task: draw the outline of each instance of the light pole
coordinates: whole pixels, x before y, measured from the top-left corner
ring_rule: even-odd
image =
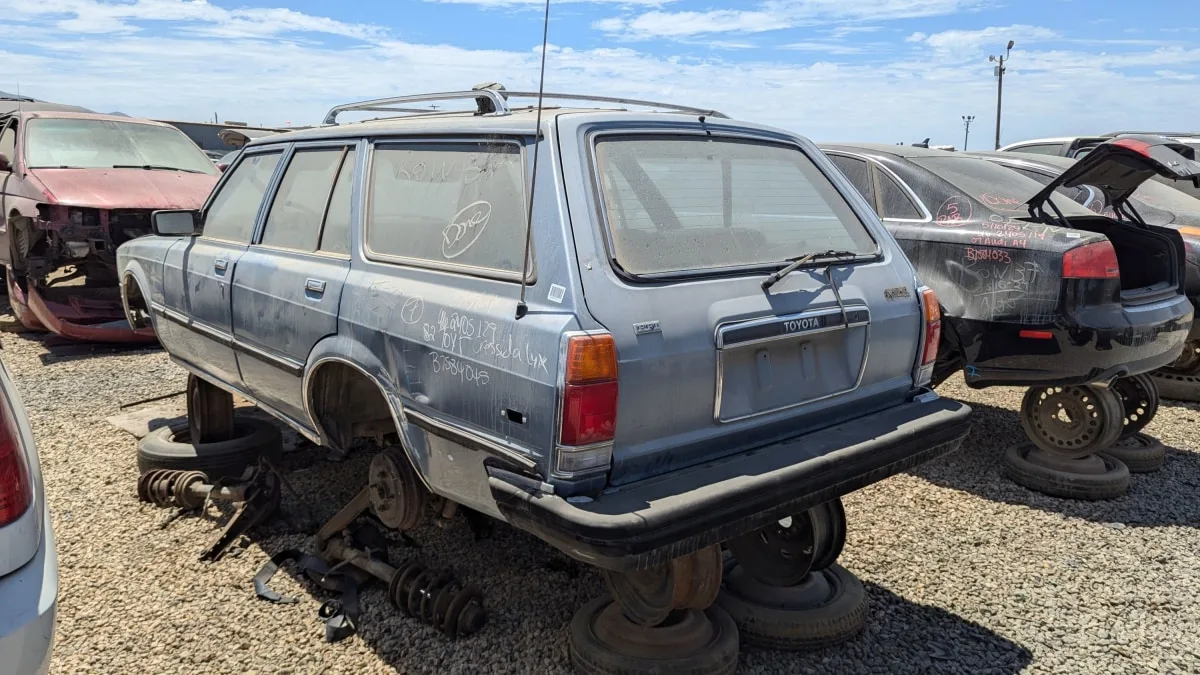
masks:
[[[1000,145],[1001,113],[1002,95],[1003,77],[1006,68],[1005,64],[1014,45],[1014,41],[1010,40],[1007,45],[1005,55],[998,57],[993,55],[989,57],[989,62],[999,62],[995,69],[998,80],[997,99],[996,129],[995,136],[995,149],[999,151]]]
[[[968,116],[964,115],[962,118],[965,128],[963,150],[965,152],[967,151],[968,147],[967,148],[969,137],[969,129],[972,122],[976,117],[972,115]]]

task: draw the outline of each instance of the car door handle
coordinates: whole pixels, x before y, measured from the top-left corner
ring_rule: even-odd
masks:
[[[224,259],[215,259],[213,264],[215,270],[219,271],[223,271],[227,270],[228,264],[228,260]]]
[[[324,293],[326,286],[326,281],[310,278],[306,280],[305,287],[306,291],[319,295]]]

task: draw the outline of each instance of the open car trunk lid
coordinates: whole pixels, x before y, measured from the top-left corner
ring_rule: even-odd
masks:
[[[1026,202],[1031,209],[1041,209],[1058,187],[1094,186],[1104,192],[1108,204],[1118,211],[1138,187],[1155,176],[1160,176],[1174,180],[1189,180],[1200,187],[1200,164],[1187,158],[1174,147],[1179,144],[1167,138],[1158,136],[1130,136],[1100,144]]]

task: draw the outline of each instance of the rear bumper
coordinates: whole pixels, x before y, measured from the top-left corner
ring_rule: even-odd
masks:
[[[44,518],[44,534],[38,553],[24,566],[0,579],[0,671],[17,675],[43,674],[49,670],[55,630],[58,588],[57,556],[48,511]]]
[[[1054,325],[1029,325],[967,320],[957,320],[955,327],[967,347],[966,383],[974,388],[994,385],[1084,384],[1148,372],[1169,364],[1177,359],[1193,327],[1194,308],[1186,296],[1178,295],[1168,300],[1131,308],[1090,308]],[[1022,329],[1049,333],[1051,338],[1029,338],[1019,336]]]
[[[957,449],[968,431],[970,408],[958,402],[940,398],[925,402],[909,402],[859,419],[711,463],[622,487],[585,503],[542,492],[528,479],[500,469],[489,469],[489,485],[493,499],[509,522],[542,538],[575,559],[617,571],[648,567],[761,528],[769,523],[849,493]]]

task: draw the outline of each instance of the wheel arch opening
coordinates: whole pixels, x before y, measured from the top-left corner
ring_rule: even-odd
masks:
[[[316,366],[308,378],[307,401],[313,422],[322,438],[336,450],[346,453],[356,438],[373,438],[382,442],[392,440],[399,442],[400,436],[392,410],[383,391],[377,382],[360,369],[342,361],[327,361]]]

